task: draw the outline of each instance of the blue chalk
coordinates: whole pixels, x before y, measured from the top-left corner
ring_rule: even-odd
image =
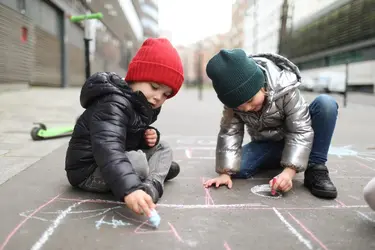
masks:
[[[153,226],[157,228],[159,226],[161,219],[157,212],[155,212],[157,211],[153,209],[151,212],[151,218],[150,216],[149,220]]]

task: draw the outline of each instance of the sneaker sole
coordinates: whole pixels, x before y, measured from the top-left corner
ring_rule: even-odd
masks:
[[[180,171],[180,168],[177,169],[179,170],[177,170],[170,174],[172,175],[168,177],[168,175],[166,176],[165,181],[165,182],[171,180],[175,178],[179,175]]]
[[[337,196],[337,191],[325,191],[312,188],[311,191],[312,194],[320,198],[335,199]]]
[[[310,187],[307,185],[304,186],[315,196],[320,198],[335,199],[337,196],[337,191],[326,191],[317,189]]]
[[[171,177],[167,178],[166,176],[165,181],[165,182],[173,179],[177,177],[179,173],[175,174],[174,173]]]

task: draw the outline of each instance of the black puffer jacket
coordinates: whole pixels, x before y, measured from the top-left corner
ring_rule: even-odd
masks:
[[[148,148],[144,138],[144,132],[156,119],[161,109],[153,110],[144,95],[140,92],[133,92],[127,84],[121,77],[114,73],[104,72],[99,72],[88,78],[81,90],[80,100],[82,107],[86,109],[77,121],[69,145],[66,156],[66,169],[68,180],[72,186],[76,186],[86,179],[95,170],[96,166],[100,168],[104,179],[117,199],[123,200],[124,196],[138,189],[143,189],[141,181],[134,171],[132,166],[125,154],[126,151]]]

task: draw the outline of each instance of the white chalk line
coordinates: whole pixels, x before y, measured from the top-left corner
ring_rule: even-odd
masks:
[[[77,202],[70,206],[59,214],[59,215],[53,222],[49,227],[42,235],[38,240],[32,247],[31,250],[38,250],[42,248],[44,244],[48,241],[49,237],[53,234],[56,228],[60,225],[63,220],[69,213],[72,209],[76,207],[85,202],[84,199],[83,201]]]
[[[293,235],[295,235],[301,243],[305,245],[308,249],[313,249],[313,248],[310,241],[305,238],[291,225],[277,209],[273,207],[273,210],[278,217],[285,225]]]
[[[174,204],[161,204],[163,203],[155,205],[158,207],[164,208],[187,209],[237,209],[260,210],[269,210],[273,209],[273,208],[266,205],[254,203],[244,204],[224,204],[206,205],[192,204],[194,205]],[[281,210],[314,210],[337,209],[342,209],[340,210],[355,208],[366,208],[369,206],[365,205],[353,205],[347,206],[331,205],[333,206],[311,207],[279,207],[276,209]]]
[[[269,206],[257,203],[250,203],[248,204],[227,204],[207,205],[199,205],[201,204],[192,205],[172,204],[157,204],[157,207],[170,208],[186,209],[205,208],[223,208],[227,209],[234,208],[238,208],[263,207],[267,207]]]
[[[276,192],[275,196],[265,195],[267,194],[262,194],[262,192],[269,193],[271,193],[271,188],[269,184],[263,184],[261,185],[257,185],[251,188],[251,192],[256,195],[259,196],[272,199],[278,199],[282,197],[282,193],[276,190]]]
[[[348,195],[348,197],[356,200],[358,201],[362,200],[360,198],[352,195]]]
[[[33,210],[29,211],[23,212],[19,214],[21,217],[26,217],[30,216],[28,214],[29,212],[30,214],[36,210]],[[51,221],[53,220],[49,220],[38,216],[31,216],[29,217],[35,219],[36,219],[47,222],[47,221]]]
[[[95,226],[98,231],[101,227],[101,225],[109,225],[113,227],[111,228],[116,228],[121,226],[125,227],[134,225],[128,222],[125,222],[121,220],[116,220],[113,215],[112,218],[112,222],[104,221],[104,219],[106,216],[107,215],[103,215],[101,219],[97,221],[95,221]]]
[[[322,206],[322,208],[366,208],[369,206],[367,205],[347,205],[343,206],[339,205],[331,205],[329,206]]]
[[[86,213],[97,212],[101,212],[106,210],[109,208],[102,208],[100,209],[83,210],[74,211],[70,211],[69,214],[79,214]],[[59,214],[65,210],[56,210],[58,211],[54,211],[38,212],[41,214]],[[36,210],[29,210],[20,214],[20,215],[22,214],[27,215],[27,213],[31,213],[35,211]],[[120,207],[119,205],[118,207]]]
[[[375,223],[375,220],[370,217],[364,213],[360,212],[361,211],[356,211],[359,216],[372,223]]]
[[[67,214],[77,214],[92,213],[96,212],[95,214],[83,217],[75,218],[71,219],[74,220],[82,220],[92,218],[103,215],[104,214],[112,210],[113,210],[123,207],[121,206],[117,206],[115,207],[99,209],[87,210],[75,211],[71,211]],[[29,218],[31,218],[47,222],[51,222],[54,220],[47,219],[37,216],[32,216]],[[41,214],[59,214],[63,212],[63,210],[56,210],[58,211],[42,212],[38,212]],[[30,213],[34,212],[34,210],[28,210],[30,211],[23,212],[19,214],[20,216],[25,217],[29,216]]]
[[[331,178],[334,179],[371,179],[374,177],[369,175],[367,176],[352,176],[348,175],[348,176],[337,175],[332,175]],[[181,176],[179,176],[174,179],[178,180],[196,180],[200,177]],[[251,177],[251,180],[266,180],[268,181],[272,179],[271,177]],[[293,180],[304,180],[304,178],[302,175],[301,177],[297,176],[298,177],[293,178]],[[210,177],[203,177],[206,179],[216,178],[212,176]]]
[[[104,214],[112,210],[117,209],[122,207],[120,206],[115,206],[117,207],[109,208],[97,214],[92,215],[80,218],[79,218],[80,220],[85,219],[87,219],[99,216]]]
[[[231,204],[217,204],[213,205],[193,204],[167,204],[159,203],[155,206],[162,208],[192,209],[200,208],[205,209],[217,209],[224,208],[222,209],[230,208],[259,209],[273,209],[266,205],[258,203],[253,203]],[[352,205],[346,206],[330,205],[332,206],[312,207],[277,207],[278,210],[305,210],[338,209],[362,208],[368,208],[368,205]],[[83,200],[75,198],[58,198],[58,200],[63,201],[76,201],[74,202],[82,201],[88,203],[99,203],[112,204],[125,205],[125,203],[117,201],[97,199],[87,199]]]

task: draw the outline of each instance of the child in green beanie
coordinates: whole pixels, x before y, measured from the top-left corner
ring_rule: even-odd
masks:
[[[366,184],[363,190],[364,199],[370,208],[374,211],[375,211],[375,178],[373,178]]]
[[[226,185],[232,187],[232,178],[249,178],[262,169],[282,166],[283,171],[269,182],[272,189],[287,192],[292,188],[292,180],[297,172],[304,172],[304,184],[312,194],[318,197],[332,199],[337,197],[337,191],[329,176],[329,172],[326,166],[328,152],[335,126],[338,113],[338,105],[332,97],[324,94],[317,97],[310,105],[306,103],[298,88],[301,83],[301,77],[298,68],[286,58],[275,54],[261,54],[249,57],[242,49],[222,50],[211,59],[206,66],[207,75],[211,79],[219,100],[224,104],[224,109],[217,141],[216,156],[216,171],[220,176],[205,182],[204,187]],[[252,141],[242,147],[245,125]]]

